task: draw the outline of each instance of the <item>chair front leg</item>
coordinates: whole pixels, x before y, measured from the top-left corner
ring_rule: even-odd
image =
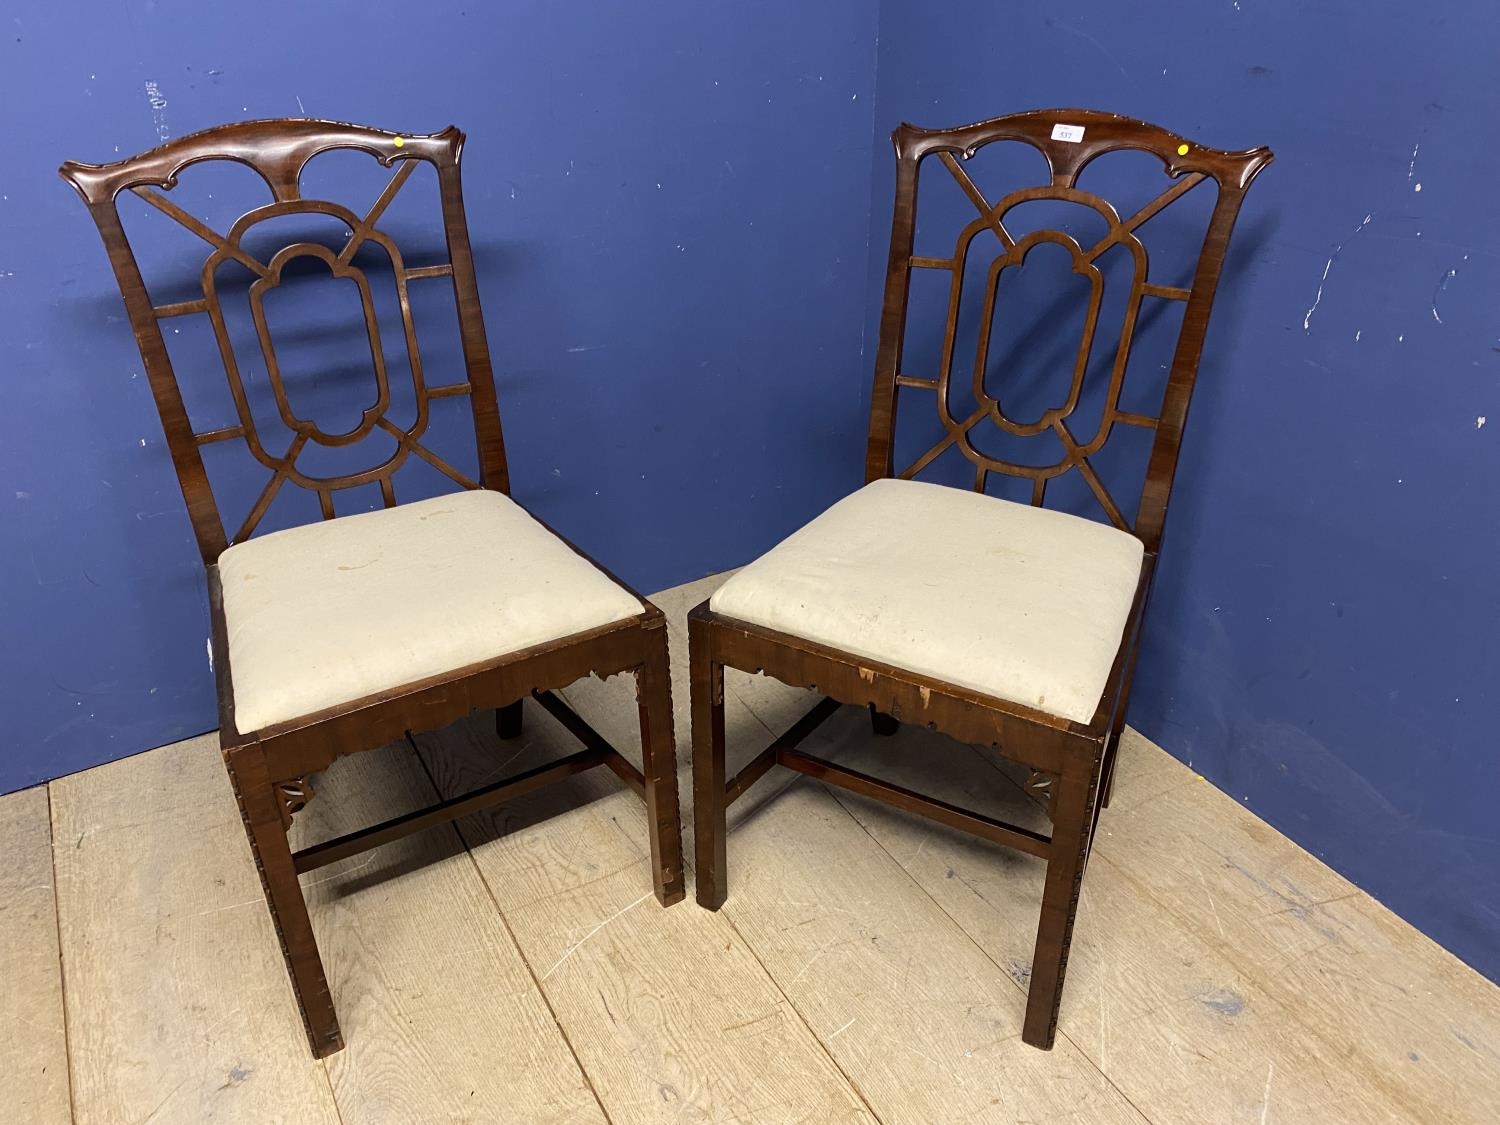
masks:
[[[1027,1044],[1048,1050],[1054,1043],[1063,986],[1084,871],[1091,840],[1101,763],[1097,747],[1094,753],[1069,764],[1053,784],[1057,787],[1051,844],[1022,1037]]]
[[[713,660],[710,622],[689,618],[696,869],[696,894],[699,905],[712,911],[721,908],[727,896],[726,849],[727,824],[725,790],[724,666]]]
[[[661,622],[645,630],[647,652],[643,664],[636,670],[646,808],[649,825],[654,891],[662,906],[673,905],[685,896],[674,728],[666,628]]]
[[[313,1054],[321,1059],[341,1049],[344,1043],[287,838],[287,817],[279,790],[271,783],[259,745],[229,749],[225,754],[225,763],[238,801],[241,815]]]

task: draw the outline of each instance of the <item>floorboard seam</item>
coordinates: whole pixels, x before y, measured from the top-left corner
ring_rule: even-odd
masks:
[[[342,1112],[329,1068],[329,1061],[326,1057],[317,1060],[321,1067],[330,1097],[330,1102],[334,1110],[336,1119],[342,1125],[344,1121]]]
[[[1323,1046],[1332,1058],[1343,1058],[1353,1053],[1357,1043],[1340,1044],[1329,1039],[1325,1034],[1302,1019],[1296,997],[1280,994],[1274,974],[1263,974],[1241,960],[1243,955],[1234,944],[1223,941],[1215,942],[1207,927],[1199,928],[1200,919],[1157,897],[1148,886],[1134,878],[1124,866],[1102,855],[1094,858],[1109,865],[1141,896],[1153,904],[1160,912],[1174,918],[1208,949],[1215,950],[1237,971],[1251,980],[1282,1009],[1286,1019],[1309,1039]],[[1420,1107],[1411,1105],[1404,1091],[1385,1081],[1378,1063],[1367,1071],[1372,1088],[1409,1115],[1411,1120],[1421,1120]],[[1368,894],[1356,888],[1355,894],[1340,896],[1334,901]],[[1316,952],[1316,947],[1303,956]]]
[[[613,1125],[613,1120],[603,1102],[587,1069],[582,1062],[558,1014],[507,917],[475,856],[459,821],[453,821],[452,826],[496,913],[561,1036],[605,1122]],[[416,741],[408,733],[407,741],[435,792],[441,799],[441,791],[434,775]]]
[[[1131,878],[1123,867],[1102,854],[1096,854],[1089,857],[1096,862],[1102,862],[1110,866],[1132,885],[1142,897],[1168,916],[1174,917],[1209,948],[1220,947],[1231,965],[1246,975],[1253,976],[1226,943],[1214,943],[1205,931],[1200,933],[1198,927],[1199,919],[1188,915],[1173,905],[1157,897],[1146,886]],[[900,862],[869,829],[844,801],[857,799],[825,785],[825,789],[846,813],[937,907],[971,943],[1025,995],[1027,991],[988,952]],[[1339,1054],[1339,1046],[1297,1017],[1294,1006],[1272,992],[1272,996],[1287,1013],[1289,1019],[1307,1035],[1324,1046],[1333,1054]],[[1120,1094],[1121,1098],[1146,1120],[1150,1120],[1102,1069],[1099,1061],[1095,1059],[1075,1040],[1060,1028],[1059,1030],[1110,1086]],[[1382,1082],[1378,1082],[1377,1087],[1382,1093],[1404,1109],[1411,1109],[1399,1091]],[[1031,800],[1023,789],[996,764],[991,763],[996,772],[1026,800]],[[1185,787],[1191,783],[1190,779],[1152,797],[1160,796],[1172,790]],[[1148,803],[1149,799],[1133,807]],[[1105,810],[1106,817],[1109,812],[1117,810]],[[1106,822],[1101,817],[1101,827]],[[981,751],[979,757],[986,757]]]
[[[611,814],[607,818],[617,831],[628,843],[637,856],[632,865],[645,862],[649,865],[650,855],[641,851],[637,836],[625,827],[616,816]],[[566,704],[587,721],[589,717],[576,704],[566,696],[566,689],[557,689],[556,693]],[[617,871],[574,886],[581,887],[618,873]],[[682,821],[684,811],[682,807],[680,777],[679,779],[679,821]],[[685,879],[689,871],[687,854],[683,854],[683,873]],[[674,772],[677,770],[675,740],[674,734]],[[621,782],[621,792],[625,790]]]
[[[821,1037],[811,1026],[796,1004],[785,991],[761,959],[758,953],[738,928],[729,914],[721,909],[719,914],[758,965],[768,981],[805,1029],[829,1063],[848,1085],[872,1119],[880,1125],[884,1125],[883,1120],[873,1108],[857,1081],[844,1070]]]
[[[1005,966],[1001,965],[984,947],[900,861],[844,802],[844,794],[833,791],[831,787],[823,786],[858,826],[875,844],[921,891],[968,941],[1008,980],[1020,991],[1023,998],[1029,996],[1029,990],[1021,987]],[[1145,1121],[1152,1121],[1110,1077],[1079,1043],[1059,1026],[1058,1031],[1111,1089]],[[1014,787],[1014,782],[1001,772],[1008,782]]]
[[[63,938],[60,919],[61,901],[58,891],[55,830],[51,782],[46,787],[48,818],[48,853],[52,873],[53,911],[57,940],[57,953],[60,997],[64,1039],[65,1066],[68,1091],[70,1120],[76,1122],[78,1118],[74,1089],[72,1048],[68,1014],[66,972],[63,953]]]
[[[839,1075],[843,1078],[872,1119],[880,1124],[883,1120],[873,1107],[855,1079],[845,1071],[823,1040],[811,1026],[801,1011],[764,963],[758,953],[737,927],[729,914],[721,909],[719,912],[760,968],[772,986],[785,1002]],[[732,694],[745,710],[773,739],[779,737],[730,683],[730,678],[725,676],[725,690]],[[803,779],[794,776],[792,783]]]

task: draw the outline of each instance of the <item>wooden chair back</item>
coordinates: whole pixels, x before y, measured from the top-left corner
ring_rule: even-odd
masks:
[[[1231,233],[1246,189],[1273,156],[1265,147],[1237,153],[1205,148],[1156,126],[1094,111],[1048,110],[1006,116],[952,130],[927,130],[904,124],[892,134],[897,158],[895,204],[869,432],[866,477],[914,477],[954,447],[974,466],[974,488],[985,492],[991,472],[1031,480],[1031,504],[1042,505],[1049,482],[1075,470],[1112,523],[1139,536],[1152,553],[1158,547],[1211,307]],[[1013,419],[986,386],[998,283],[1003,270],[1022,265],[1032,250],[1045,243],[1060,246],[1071,256],[1072,271],[1088,282],[1082,336],[1067,388],[1035,419]],[[1218,188],[1188,286],[1154,284],[1139,228],[1209,180]],[[1120,402],[1136,330],[1146,300],[1184,304],[1159,411],[1149,413],[1125,409]],[[1098,260],[1115,246],[1128,253],[1133,268],[1106,377],[1098,418],[1093,434],[1075,434],[1069,426],[1103,335],[1099,301],[1106,281]],[[1120,150],[1138,150],[1158,158],[1171,184],[1122,218],[1114,202],[1077,186],[1080,173],[1097,157]],[[919,172],[930,156],[942,166],[935,174],[954,179],[974,211],[958,232],[951,254],[937,257],[916,254]],[[917,270],[949,274],[946,318],[937,370],[909,370],[903,363],[913,276]],[[1048,182],[1020,186],[992,202],[964,167],[980,149],[997,141],[1022,141],[1042,154]],[[1092,461],[1122,425],[1153,431],[1140,499],[1131,521]],[[989,266],[973,361],[973,403],[954,409],[955,369],[968,361],[968,353],[956,359],[966,274],[978,242],[992,238],[1000,243]],[[898,471],[895,461],[897,396],[904,390],[934,396],[943,435]],[[1041,228],[1014,237],[1005,220],[1018,206],[1039,201],[1077,205],[1103,220],[1104,235],[1086,244],[1064,229]],[[986,453],[975,432],[987,422],[1015,440],[1045,436],[1057,452],[1029,462]]]
[[[98,166],[69,161],[59,171],[82,195],[104,241],[131,322],[203,559],[211,565],[224,549],[253,535],[279,491],[287,482],[316,494],[324,518],[333,518],[335,492],[375,484],[386,507],[396,504],[393,476],[413,454],[461,486],[509,491],[502,435],[462,196],[459,163],[465,135],[453,126],[433,135],[410,135],[333,122],[298,118],[232,123],[187,136],[125,160]],[[330,434],[312,420],[298,416],[287,391],[264,303],[265,295],[308,266],[357,285],[374,372],[375,392],[354,429]],[[212,247],[201,268],[201,297],[161,304],[153,302],[117,206],[122,192],[132,193]],[[167,321],[199,315],[208,317],[233,403],[234,423],[209,429],[194,428],[163,333]],[[271,201],[247,211],[225,231],[215,230],[168,196],[186,167],[210,161],[232,161],[253,169],[269,188]],[[396,241],[378,225],[392,203],[424,160],[436,170],[447,262],[407,266]],[[464,381],[430,385],[424,373],[408,286],[443,276],[452,281],[465,373]],[[303,196],[303,169],[313,157],[335,149],[357,150],[396,170],[372,205],[360,215],[341,203]],[[241,440],[269,477],[232,536],[228,535],[204,465],[203,446]],[[277,418],[272,426],[253,408],[223,300],[222,268],[233,263],[254,275],[248,289],[250,313]],[[378,247],[388,257],[412,387],[413,418],[390,417],[396,362],[388,362],[370,279],[355,257],[365,246]],[[432,399],[468,395],[477,447],[477,481],[424,445]],[[299,464],[299,455],[319,446],[342,450],[378,435],[386,453],[376,463],[336,474]],[[274,222],[292,216],[327,216],[348,229],[341,248],[303,239],[282,244]],[[259,234],[254,253],[245,243],[252,232]],[[270,236],[273,253],[259,246]]]

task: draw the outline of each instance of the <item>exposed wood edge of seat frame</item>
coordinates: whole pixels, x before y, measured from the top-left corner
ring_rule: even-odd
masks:
[[[944,732],[961,740],[1001,746],[1007,730],[1029,736],[1019,741],[1040,753],[1010,751],[1004,756],[1038,771],[1060,774],[1065,749],[1091,743],[1101,746],[1114,735],[1117,706],[1129,668],[1129,658],[1138,641],[1156,565],[1156,553],[1147,550],[1144,555],[1119,645],[1094,714],[1087,723],[1074,721],[1018,703],[982,693],[713,611],[706,600],[689,612],[689,629],[706,628],[714,661],[751,674],[764,673],[781,682],[818,691],[820,684],[772,666],[771,655],[798,650],[829,672],[826,691],[835,704],[867,705],[889,713],[902,723],[943,731],[946,725],[928,712],[933,704],[986,716],[997,728],[982,734],[973,729],[948,729]],[[850,693],[836,686],[851,671],[858,672],[858,690]],[[800,741],[826,717],[826,713],[797,735]],[[919,707],[903,706],[903,697],[916,697]],[[800,721],[787,735],[800,728]]]
[[[1120,645],[1095,715],[1088,724],[1075,723],[1007,701],[982,697],[976,693],[807,641],[713,612],[705,601],[689,613],[690,627],[707,628],[714,660],[752,673],[765,671],[777,679],[777,670],[768,668],[767,654],[795,646],[829,669],[857,669],[861,689],[874,688],[879,681],[915,690],[924,708],[940,695],[961,706],[972,708],[1006,724],[1025,724],[1042,745],[1029,747],[1042,753],[1006,753],[1007,757],[1053,778],[1062,773],[1066,745],[1097,745],[1101,753],[1116,718],[1114,704],[1127,670],[1127,656],[1136,641],[1155,567],[1155,554],[1147,551]],[[1051,858],[1052,838],[798,751],[797,746],[844,704],[881,706],[867,689],[843,699],[828,695],[727,781],[722,798],[727,809],[773,767],[777,765],[964,832],[1045,859]],[[748,642],[754,660],[727,659],[723,637],[733,632]],[[904,714],[894,707],[892,713],[902,721],[943,729],[925,714]]]
[[[584,749],[562,759],[523,772],[471,792],[299,850],[292,857],[297,874],[307,873],[434,826],[441,825],[527,794],[574,775],[602,765],[608,767],[639,796],[644,797],[645,782],[642,773],[552,691],[532,691],[531,696],[583,743]]]

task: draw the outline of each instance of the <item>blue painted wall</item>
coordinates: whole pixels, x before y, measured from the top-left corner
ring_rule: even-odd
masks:
[[[0,605],[1,793],[213,727],[200,567],[152,406],[96,234],[54,169],[63,157],[103,159],[222,121],[305,112],[420,132],[455,120],[470,132],[465,181],[518,496],[643,589],[666,586],[747,559],[859,482],[874,317],[891,200],[888,131],[899,119],[949,125],[1026,107],[1082,103],[1140,116],[1227,147],[1270,143],[1280,159],[1251,194],[1205,357],[1132,717],[1144,731],[1490,976],[1500,976],[1500,763],[1483,720],[1494,708],[1500,507],[1491,496],[1500,464],[1500,220],[1488,197],[1500,157],[1487,139],[1500,115],[1485,4],[1464,0],[1410,6],[1154,0],[1126,7],[1082,0],[1045,5],[887,0],[872,3],[459,4],[262,4],[252,22],[177,0],[102,6],[84,19],[24,0],[11,5],[0,42],[0,99],[12,109],[0,211]]]
[[[1500,980],[1500,769],[1494,734],[1500,638],[1500,215],[1492,203],[1500,152],[1492,142],[1500,110],[1494,51],[1495,8],[1481,0],[1405,5],[1350,2],[1280,6],[1259,0],[1157,0],[1127,5],[1071,0],[1040,5],[886,0],[881,13],[876,116],[882,134],[901,119],[947,126],[1029,107],[1088,105],[1146,118],[1223,148],[1270,144],[1279,159],[1249,193],[1201,370],[1131,717],[1137,727],[1487,975]],[[871,240],[887,241],[891,176],[888,147],[875,152]]]
[[[227,120],[306,114],[422,132],[456,122],[469,133],[464,177],[516,495],[639,588],[659,589],[747,558],[858,482],[861,436],[855,403],[866,365],[861,361],[876,11],[860,0],[815,5],[688,0],[637,5],[532,0],[257,4],[253,11],[166,0],[90,5],[86,18],[64,6],[14,0],[0,23],[0,102],[9,108],[0,218],[0,633],[1,793],[215,727],[206,649],[206,603],[194,541],[106,257],[83,205],[55,173],[62,159],[107,160]]]

